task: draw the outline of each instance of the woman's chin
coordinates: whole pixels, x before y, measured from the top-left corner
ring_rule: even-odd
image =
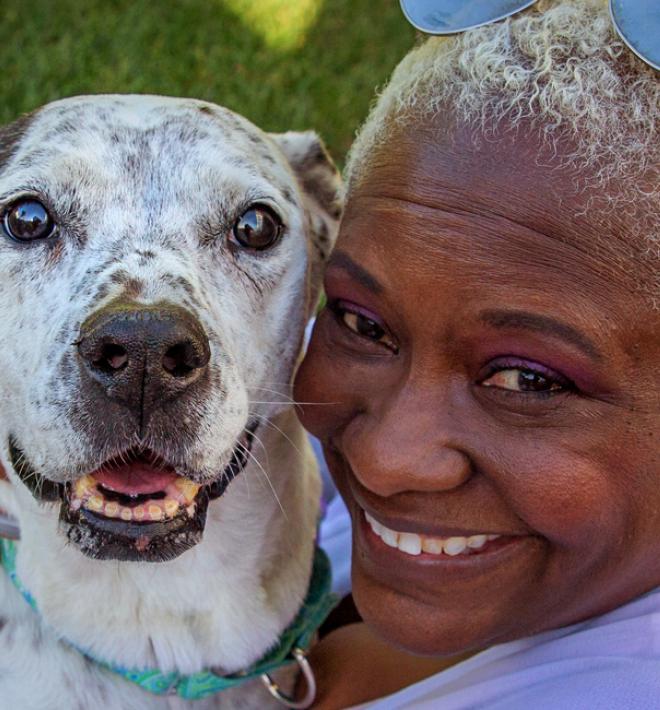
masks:
[[[371,630],[389,644],[399,649],[418,656],[444,657],[472,655],[491,645],[490,633],[485,628],[473,629],[462,615],[454,609],[447,609],[445,613],[439,610],[426,608],[416,600],[380,586],[371,579],[363,578],[358,570],[353,571],[353,596],[364,620]]]

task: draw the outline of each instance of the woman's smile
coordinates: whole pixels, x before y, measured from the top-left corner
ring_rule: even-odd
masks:
[[[531,544],[539,545],[531,536],[487,534],[434,536],[409,532],[399,532],[386,527],[364,511],[359,511],[354,527],[356,538],[355,552],[360,556],[362,564],[369,568],[374,577],[388,582],[391,586],[400,587],[402,592],[412,595],[424,590],[425,585],[430,582],[428,592],[436,596],[439,583],[445,588],[445,593],[455,584],[459,586],[465,582],[474,584],[478,578],[486,575],[501,574],[503,566],[515,563],[518,557],[526,554]]]
[[[417,533],[409,530],[403,531],[393,529],[380,522],[366,511],[362,511],[364,515],[364,519],[373,533],[389,547],[413,556],[428,555],[442,559],[449,557],[462,556],[468,556],[492,551],[503,544],[510,542],[510,536],[481,532],[449,531],[441,535],[437,532],[433,534],[427,532]],[[415,527],[425,528],[417,521]],[[499,539],[499,543],[494,542]]]
[[[367,572],[371,580],[409,597],[417,597],[424,603],[437,604],[439,589],[444,598],[449,599],[454,594],[473,596],[481,593],[482,586],[500,585],[508,574],[514,577],[534,562],[529,558],[543,552],[544,542],[518,522],[506,525],[495,515],[491,522],[483,515],[472,515],[468,507],[451,517],[439,516],[429,506],[428,493],[422,498],[413,494],[383,498],[375,496],[361,485],[358,478],[345,462],[338,462],[336,449],[332,446],[328,450],[333,461],[332,468],[336,475],[340,467],[342,472],[342,490],[351,514],[354,533],[354,563]]]

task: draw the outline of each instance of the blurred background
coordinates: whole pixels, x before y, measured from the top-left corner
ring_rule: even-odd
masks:
[[[400,58],[414,43],[415,33],[403,16],[396,0],[117,0],[0,0],[0,20],[3,31],[0,47],[0,126],[50,100],[83,93],[152,93],[199,98],[226,105],[269,131],[313,128],[321,134],[336,161],[341,165],[357,128],[366,115],[376,87],[381,86]]]

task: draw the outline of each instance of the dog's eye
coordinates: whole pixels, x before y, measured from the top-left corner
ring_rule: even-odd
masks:
[[[47,238],[52,235],[55,229],[55,224],[48,211],[42,203],[33,199],[24,199],[13,203],[5,213],[3,225],[6,232],[11,238],[21,241],[29,241]]]
[[[242,246],[254,250],[264,250],[273,246],[278,240],[282,231],[282,223],[267,207],[256,205],[251,207],[239,217],[232,230],[235,241]]]

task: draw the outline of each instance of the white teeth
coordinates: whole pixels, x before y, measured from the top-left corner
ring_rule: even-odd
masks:
[[[486,535],[475,535],[467,538],[467,545],[472,549],[478,549],[482,548],[485,544],[487,540],[488,536]]]
[[[410,533],[399,533],[398,549],[412,555],[420,555],[422,548],[422,541],[420,536]]]
[[[473,551],[479,550],[485,546],[487,542],[497,539],[501,535],[491,534],[479,534],[467,537],[454,537],[444,538],[430,537],[407,532],[397,532],[388,528],[365,512],[365,518],[376,535],[388,546],[397,548],[407,554],[417,556],[422,552],[433,555],[443,555],[454,556],[469,554]]]
[[[424,538],[422,544],[422,550],[427,553],[432,554],[442,554],[443,550],[443,544],[441,539],[433,538]]]
[[[451,537],[444,541],[443,545],[444,551],[447,555],[454,556],[460,554],[465,551],[467,545],[467,541],[465,537]]]
[[[388,545],[392,547],[398,547],[398,540],[399,536],[396,532],[382,526],[381,525],[382,531],[380,535],[383,541]]]
[[[382,536],[383,531],[385,530],[384,526],[379,523],[379,522],[372,518],[369,521],[374,531],[375,532],[380,536]]]

